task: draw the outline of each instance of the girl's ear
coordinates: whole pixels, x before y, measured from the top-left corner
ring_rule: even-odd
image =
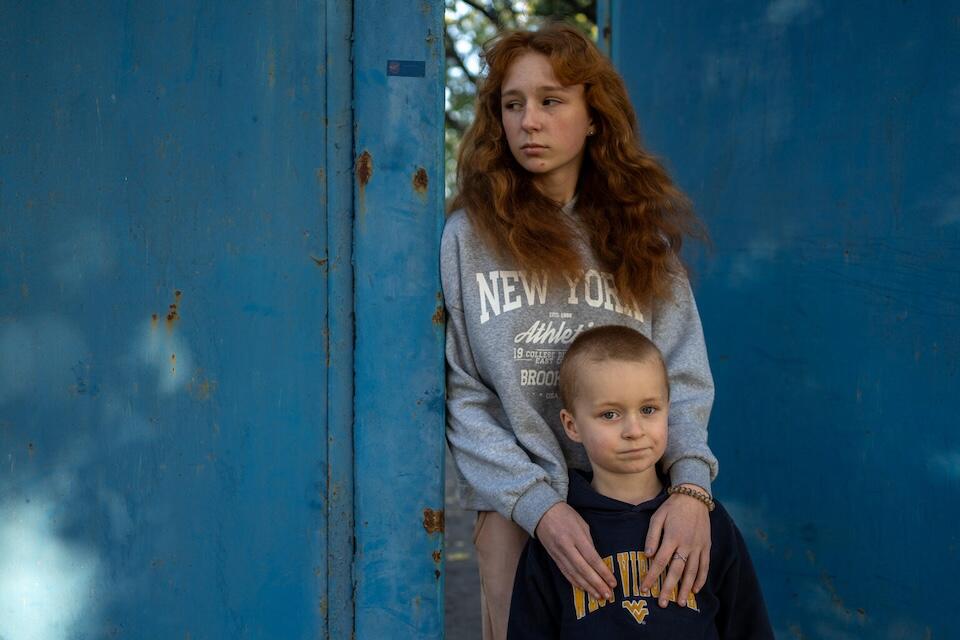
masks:
[[[577,429],[575,420],[572,414],[565,409],[560,411],[560,418],[567,436],[573,441],[578,443],[582,443],[582,440]]]

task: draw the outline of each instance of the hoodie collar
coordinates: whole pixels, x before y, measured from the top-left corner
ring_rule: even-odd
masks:
[[[655,497],[638,505],[634,505],[599,494],[590,484],[592,477],[592,473],[571,469],[569,474],[570,478],[567,501],[574,509],[587,509],[595,511],[616,512],[629,511],[633,512],[654,511],[667,499],[665,488]]]

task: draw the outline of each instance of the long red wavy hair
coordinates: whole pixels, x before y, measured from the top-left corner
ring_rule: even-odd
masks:
[[[671,277],[683,271],[678,255],[685,236],[706,238],[705,231],[684,194],[676,187],[661,164],[640,146],[635,115],[621,77],[598,48],[575,28],[558,22],[536,31],[506,31],[483,47],[487,73],[478,88],[475,120],[465,134],[459,150],[457,176],[458,191],[449,210],[463,209],[485,242],[502,257],[512,258],[520,268],[559,273],[583,264],[574,242],[575,228],[563,222],[559,203],[549,199],[536,188],[533,175],[521,167],[510,151],[502,125],[500,90],[509,66],[522,54],[532,51],[548,56],[557,79],[566,86],[583,84],[586,104],[596,132],[588,139],[578,182],[576,208],[597,260],[613,274],[620,297],[626,305],[639,307],[648,300],[669,298]]]

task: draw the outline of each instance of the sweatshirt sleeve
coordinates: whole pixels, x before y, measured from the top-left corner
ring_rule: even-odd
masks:
[[[475,362],[462,305],[458,249],[455,236],[445,231],[441,249],[441,275],[447,314],[446,347],[447,438],[455,464],[465,480],[482,498],[504,516],[513,520],[532,536],[543,514],[563,498],[550,484],[547,472],[533,461],[518,443],[505,414],[499,397],[481,378]]]
[[[524,550],[520,558],[515,578],[507,632],[507,640],[554,640],[560,637],[560,622],[562,615],[562,604],[550,571],[550,561],[546,552],[538,542],[530,540]]]
[[[668,444],[661,462],[673,485],[691,483],[711,492],[711,483],[718,473],[718,463],[707,444],[707,428],[714,396],[714,390],[700,318],[688,279],[684,275],[675,281],[672,299],[660,303],[654,310],[652,321],[652,339],[662,352],[666,362],[670,381],[670,408]]]
[[[729,640],[772,640],[774,636],[758,580],[742,535],[731,520],[730,525],[733,531],[734,543],[734,559],[726,571],[717,589],[719,604],[716,625],[721,638]]]

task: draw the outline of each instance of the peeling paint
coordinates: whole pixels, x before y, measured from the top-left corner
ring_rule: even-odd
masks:
[[[432,554],[433,559],[435,563],[439,563],[441,560],[442,556],[442,552],[439,550],[435,550]]]
[[[423,525],[425,529],[429,534],[438,533],[442,533],[444,530],[444,510],[434,510],[427,508],[423,512]]]
[[[356,173],[361,190],[363,190],[369,182],[373,173],[373,160],[369,151],[365,150],[358,158],[356,169]]]
[[[365,197],[365,189],[373,174],[373,162],[372,155],[365,149],[362,154],[358,157],[355,170],[359,186],[357,214],[359,219],[359,225],[362,233],[365,229],[365,216],[366,212]]]
[[[438,325],[444,325],[446,318],[444,300],[442,291],[438,291],[436,295],[436,299],[438,303],[437,307],[432,317],[433,324]]]
[[[426,193],[428,186],[428,176],[425,168],[419,167],[415,173],[412,182],[416,192],[422,195]]]

